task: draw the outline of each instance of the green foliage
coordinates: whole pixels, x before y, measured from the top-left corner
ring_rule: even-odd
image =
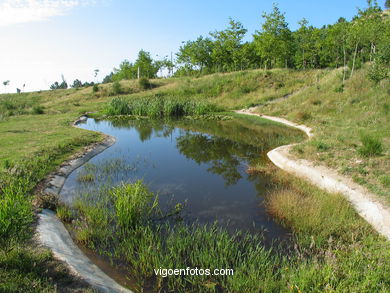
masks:
[[[362,144],[362,145],[358,150],[359,154],[365,157],[376,156],[380,155],[381,154],[383,150],[382,141],[378,138],[374,136],[366,134],[363,134],[360,139]]]
[[[122,87],[119,81],[115,81],[112,85],[112,91],[113,95],[117,95],[122,93],[123,89],[122,91]]]
[[[92,88],[92,92],[95,93],[99,91],[99,87],[98,84],[94,84]]]
[[[154,196],[147,188],[142,181],[139,180],[132,184],[125,184],[115,188],[110,191],[110,194],[113,198],[113,203],[115,208],[117,225],[120,229],[125,230],[133,228],[137,225],[141,223],[152,213],[156,206],[157,197],[151,206],[150,203]]]
[[[111,100],[106,107],[104,112],[108,115],[128,115],[131,113],[131,109],[127,101],[123,98],[115,98]]]
[[[0,245],[6,249],[20,242],[22,242],[29,238],[31,232],[30,230],[30,226],[33,220],[33,216],[31,204],[27,198],[25,193],[26,189],[26,184],[25,180],[20,179],[7,185],[3,186],[0,185]]]
[[[144,77],[143,77],[139,79],[138,83],[140,87],[140,88],[144,90],[149,89],[151,88],[151,84],[148,78]]]
[[[72,218],[72,213],[71,209],[67,206],[65,205],[59,205],[56,209],[56,214],[59,219],[64,222],[69,223],[71,222]]]
[[[169,96],[161,96],[157,94],[149,97],[134,97],[130,99],[120,98],[115,98],[110,101],[104,109],[104,113],[108,115],[127,115],[148,116],[153,118],[168,117],[175,117],[197,115],[201,115],[218,111],[218,109],[215,105],[202,101],[194,101],[186,99],[182,99]]]
[[[262,30],[254,35],[254,40],[258,53],[264,61],[264,65],[269,68],[276,67],[288,67],[291,63],[291,58],[293,54],[293,36],[289,28],[284,16],[276,5],[273,6],[273,11],[269,14],[264,13],[263,17],[265,20],[262,26]]]
[[[105,78],[104,82],[112,81],[116,81],[130,79],[135,79],[139,77],[152,78],[156,78],[158,72],[161,68],[166,67],[173,66],[166,60],[154,61],[151,57],[149,52],[142,50],[139,51],[137,60],[133,63],[127,60],[125,60],[120,64],[119,69],[115,69],[113,74],[111,74]]]
[[[83,87],[83,83],[78,79],[75,79],[71,87],[74,88],[78,88]]]
[[[388,77],[389,68],[387,68],[383,63],[382,65],[379,61],[375,61],[370,67],[369,71],[368,72],[368,76],[370,80],[377,84],[384,79]]]
[[[189,75],[189,76],[254,68],[268,68],[283,67],[303,69],[312,68],[324,68],[331,67],[336,68],[349,66],[351,75],[367,61],[383,58],[390,62],[390,50],[388,45],[390,41],[390,20],[381,10],[375,1],[368,1],[368,8],[358,10],[358,15],[349,22],[341,17],[336,23],[317,28],[310,25],[306,19],[301,19],[299,29],[292,32],[289,28],[284,15],[275,4],[272,12],[263,14],[264,21],[260,31],[255,32],[253,41],[242,44],[242,38],[246,32],[241,23],[230,20],[228,28],[222,31],[210,33],[210,37],[199,37],[194,41],[188,41],[179,49],[177,62],[181,65],[174,75],[178,76]],[[347,78],[345,69],[344,71],[343,82]]]
[[[33,107],[32,112],[34,114],[44,114],[44,107],[40,105],[37,105]]]
[[[68,87],[68,85],[64,79],[61,83],[60,83],[56,81],[50,86],[51,91],[52,90],[63,89],[67,89]]]

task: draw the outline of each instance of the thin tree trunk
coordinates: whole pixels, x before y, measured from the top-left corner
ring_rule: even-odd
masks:
[[[343,82],[342,80],[343,86],[345,81],[346,75],[346,54],[345,45],[343,45],[343,62],[344,60],[343,69]]]
[[[355,66],[356,57],[357,53],[358,45],[359,42],[357,42],[355,48],[353,60],[353,64],[352,66],[351,73],[350,77],[352,77],[354,72]]]

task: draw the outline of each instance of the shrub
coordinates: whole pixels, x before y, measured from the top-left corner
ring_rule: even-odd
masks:
[[[365,157],[380,155],[382,153],[383,149],[382,143],[380,139],[376,137],[372,136],[365,134],[367,135],[362,135],[360,139],[362,144],[362,145],[358,150],[359,154]]]
[[[143,77],[141,78],[140,78],[138,82],[140,87],[140,88],[145,90],[151,88],[151,84],[150,82],[147,78]]]
[[[32,113],[37,115],[44,114],[44,107],[39,105],[38,106],[34,106],[32,110]]]
[[[388,77],[388,70],[384,65],[379,62],[375,61],[371,66],[368,72],[368,78],[376,84],[377,84],[382,80]]]
[[[99,91],[99,86],[96,84],[94,84],[92,88],[92,92],[95,93]]]
[[[296,115],[297,119],[301,121],[305,121],[310,119],[311,117],[312,116],[308,113],[304,111],[300,111],[302,112],[298,112]]]
[[[114,95],[121,94],[122,92],[122,88],[120,83],[118,82],[120,81],[115,81],[112,86],[112,91]]]

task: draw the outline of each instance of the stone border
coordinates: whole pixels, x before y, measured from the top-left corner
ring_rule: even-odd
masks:
[[[275,148],[266,154],[274,164],[281,169],[305,179],[325,190],[330,192],[343,194],[353,206],[360,216],[370,223],[377,232],[390,240],[390,208],[383,204],[378,197],[350,179],[337,173],[337,171],[326,167],[317,165],[307,160],[293,158],[290,154],[291,147],[296,144],[291,144]],[[304,125],[299,125],[282,118],[253,113],[249,110],[244,110],[236,111],[236,113],[256,116],[284,124],[301,130],[305,132],[309,139],[313,137],[312,129]]]
[[[108,276],[85,255],[75,244],[69,233],[63,224],[56,216],[55,212],[45,209],[38,215],[39,218],[37,226],[37,237],[41,244],[50,249],[55,257],[67,264],[71,271],[85,281],[96,290],[109,293],[113,292],[130,293],[134,292],[121,286],[114,280]],[[114,144],[116,140],[114,137],[105,134],[106,138],[102,142],[94,144],[85,150],[83,154],[63,164],[55,174],[49,175],[44,192],[56,195],[60,192],[69,174],[95,156]],[[86,120],[87,116],[83,116],[73,123],[74,127],[79,123]]]

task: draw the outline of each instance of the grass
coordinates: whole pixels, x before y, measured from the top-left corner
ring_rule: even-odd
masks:
[[[159,94],[156,94],[150,97],[132,97],[127,99],[123,98],[114,98],[109,102],[103,111],[103,113],[109,116],[121,115],[125,115],[148,116],[153,118],[170,117],[175,117],[197,115],[203,115],[218,111],[217,107],[204,101],[195,101],[188,99],[180,99]]]
[[[341,173],[348,176],[374,193],[378,194],[385,202],[390,203],[390,188],[380,180],[381,176],[390,176],[390,116],[389,105],[390,83],[388,78],[376,84],[368,80],[368,67],[364,67],[355,73],[353,77],[345,82],[342,92],[333,91],[341,82],[341,70],[336,70],[328,74],[319,81],[319,89],[315,86],[310,86],[290,97],[273,104],[264,105],[258,109],[260,113],[282,117],[298,123],[303,123],[314,129],[314,141],[308,141],[294,148],[295,154],[299,157],[323,164],[337,170]]]
[[[80,242],[111,259],[113,263],[120,263],[125,266],[130,275],[136,279],[140,287],[148,287],[161,292],[288,292],[320,292],[324,291],[337,292],[384,292],[390,288],[389,278],[390,258],[389,244],[373,233],[368,224],[364,222],[340,195],[330,195],[298,179],[294,179],[282,172],[268,168],[268,172],[278,175],[271,192],[267,196],[267,204],[271,212],[285,224],[293,228],[296,236],[296,246],[287,254],[264,248],[261,235],[238,232],[230,234],[215,225],[194,225],[189,226],[158,221],[158,213],[148,208],[131,208],[144,206],[155,207],[155,198],[140,181],[133,184],[119,186],[100,195],[100,202],[85,197],[77,204],[76,234]],[[234,276],[179,276],[164,278],[153,273],[155,268],[233,268]],[[339,216],[335,217],[333,212],[336,208]],[[278,185],[287,189],[280,191]]]

